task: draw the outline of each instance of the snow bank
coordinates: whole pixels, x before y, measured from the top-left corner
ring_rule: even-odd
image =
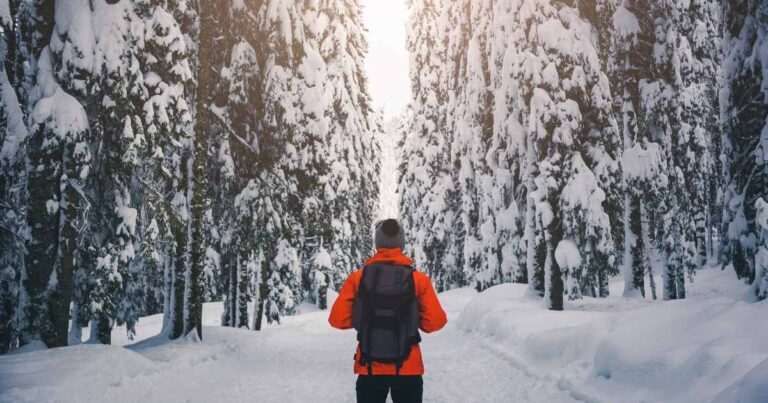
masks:
[[[118,385],[127,377],[135,378],[149,376],[158,369],[156,364],[144,357],[127,349],[101,345],[83,345],[74,347],[53,349],[4,356],[0,370],[0,401],[9,402],[40,402],[63,401],[75,396],[82,401],[101,401],[113,385]]]
[[[528,297],[526,285],[516,284],[504,284],[488,289],[469,302],[458,319],[458,326],[465,331],[474,334],[498,349],[500,353],[507,356],[531,371],[542,374],[558,367],[564,362],[587,359],[591,351],[595,351],[596,345],[593,337],[597,331],[590,328],[606,315],[600,312],[578,311],[559,312],[546,310],[538,299],[532,299]],[[561,337],[570,339],[563,343]]]
[[[768,360],[765,360],[742,378],[724,391],[713,400],[713,403],[740,403],[763,402],[768,402]]]
[[[766,403],[768,379],[768,337],[768,302],[754,303],[741,300],[747,287],[743,284],[723,287],[718,295],[714,285],[736,283],[732,273],[711,269],[701,273],[691,287],[691,299],[671,302],[636,301],[614,297],[604,300],[587,299],[574,303],[563,312],[546,311],[540,301],[525,298],[525,286],[503,285],[492,288],[481,294],[468,304],[459,319],[459,326],[465,331],[473,334],[528,372],[557,381],[559,386],[581,400],[600,402],[705,402],[717,397],[717,401]]]
[[[284,318],[282,325],[266,325],[262,332],[219,326],[223,303],[204,303],[203,312],[203,342],[171,341],[159,334],[163,315],[142,318],[137,326],[138,343],[121,347],[132,342],[126,339],[124,328],[114,329],[113,340],[116,345],[83,345],[36,351],[24,351],[0,356],[0,402],[71,402],[75,403],[190,402],[332,402],[351,402],[354,397],[354,378],[351,372],[351,354],[356,342],[354,332],[342,332],[327,325],[327,311],[312,312],[317,308],[307,306],[307,313]],[[335,293],[328,293],[330,302],[336,298]],[[335,387],[343,384],[350,386],[346,388]]]

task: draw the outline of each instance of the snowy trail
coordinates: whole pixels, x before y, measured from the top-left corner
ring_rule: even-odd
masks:
[[[465,333],[458,329],[456,320],[467,302],[477,294],[472,289],[461,289],[441,294],[441,300],[449,318],[449,324],[442,330],[432,335],[426,335],[422,347],[425,358],[426,371],[425,378],[425,402],[575,402],[564,392],[559,390],[553,382],[532,377],[514,363],[485,346],[483,342]]]
[[[351,373],[355,336],[353,331],[337,331],[326,325],[327,312],[311,312],[286,319],[284,324],[256,332],[211,326],[205,328],[205,343],[176,342],[154,345],[152,338],[128,349],[112,346],[81,346],[0,357],[0,402],[116,402],[131,401],[154,402],[353,402],[355,376]],[[424,401],[429,402],[569,402],[575,401],[550,381],[532,377],[470,336],[456,328],[455,322],[462,308],[475,293],[471,290],[458,290],[440,295],[449,317],[449,325],[435,335],[425,335],[422,347],[426,365]],[[218,305],[206,305],[206,323],[214,324]],[[148,317],[143,330],[158,325]],[[62,362],[71,364],[62,369]]]

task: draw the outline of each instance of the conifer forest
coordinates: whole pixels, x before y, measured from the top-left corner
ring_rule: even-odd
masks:
[[[374,253],[374,225],[380,218],[398,218],[406,232],[406,253],[446,299],[468,304],[449,312],[451,344],[478,332],[497,339],[501,350],[521,345],[520,359],[543,364],[547,337],[510,329],[524,316],[488,316],[509,296],[542,315],[557,315],[546,326],[586,324],[572,314],[604,309],[616,318],[634,308],[654,310],[634,324],[692,304],[668,330],[694,320],[693,310],[726,294],[749,315],[733,311],[719,323],[765,339],[768,326],[768,203],[768,0],[397,0],[408,12],[405,30],[411,96],[405,109],[387,117],[371,94],[365,66],[370,47],[364,15],[367,0],[0,0],[0,368],[16,349],[34,351],[84,344],[124,344],[149,338],[206,344],[225,338],[204,316],[215,306],[215,323],[257,337],[270,331],[293,332],[308,308],[327,310],[347,277]],[[434,387],[434,401],[558,401],[561,393],[581,401],[768,402],[768,342],[754,342],[751,361],[712,382],[701,399],[651,391],[617,400],[598,382],[620,382],[617,336],[635,331],[566,337],[573,349],[556,353],[594,356],[593,383],[566,376],[538,399],[497,400],[492,394],[464,398],[448,384]],[[0,401],[35,401],[14,392],[11,373],[1,370]],[[732,401],[736,381],[755,398]],[[384,217],[384,200],[393,200],[398,217]],[[141,323],[156,319],[152,334],[140,334]]]

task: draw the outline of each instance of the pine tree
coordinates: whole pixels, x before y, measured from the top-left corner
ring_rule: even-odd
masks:
[[[283,307],[274,300],[274,258],[277,254],[278,244],[290,236],[293,247],[300,245],[300,240],[291,236],[302,233],[296,224],[301,213],[301,199],[310,189],[306,182],[300,183],[296,174],[310,162],[311,155],[302,155],[305,151],[302,146],[314,140],[301,125],[304,117],[301,111],[301,89],[305,88],[297,72],[305,56],[305,42],[303,20],[296,3],[279,0],[271,0],[259,5],[256,29],[261,40],[257,52],[266,59],[259,61],[263,110],[260,116],[261,135],[258,139],[257,177],[249,183],[236,197],[236,206],[239,212],[239,221],[244,223],[243,229],[249,231],[256,250],[264,257],[259,273],[259,294],[256,302],[254,330],[260,330],[264,315],[270,323],[284,314],[279,310]],[[300,298],[301,289],[290,289],[291,293],[298,293]]]
[[[641,83],[641,91],[647,120],[653,124],[649,126],[650,135],[659,141],[666,161],[665,187],[659,208],[659,245],[664,262],[664,299],[685,298],[685,276],[691,276],[706,260],[706,224],[708,185],[708,174],[714,166],[708,130],[713,130],[712,120],[706,118],[715,114],[714,95],[711,86],[717,73],[717,56],[713,54],[711,32],[716,31],[717,21],[711,18],[712,10],[707,13],[707,21],[702,21],[697,10],[711,5],[700,3],[672,3],[654,6],[653,11],[658,17],[656,21],[653,65],[654,70],[650,79]]]
[[[755,294],[758,300],[765,300],[768,296],[768,203],[761,197],[756,202],[756,208],[757,212],[756,219],[756,223],[760,231],[758,241],[757,252],[755,258],[755,265],[756,275],[753,284]]]
[[[221,67],[222,90],[226,95],[221,118],[224,122],[219,135],[213,140],[215,149],[211,163],[214,204],[212,212],[218,229],[216,246],[221,257],[221,269],[224,280],[225,302],[222,324],[226,326],[248,326],[247,306],[241,302],[248,299],[248,294],[240,295],[252,281],[239,270],[248,265],[239,265],[238,261],[249,262],[254,247],[249,227],[237,220],[237,215],[233,213],[235,197],[250,179],[255,178],[259,143],[258,131],[261,107],[260,100],[259,59],[254,46],[256,33],[249,15],[255,13],[253,2],[234,3],[227,15],[229,26],[224,33],[229,47],[227,64]]]
[[[467,27],[467,42],[465,66],[463,73],[463,92],[459,94],[460,106],[456,109],[455,124],[456,136],[452,142],[454,146],[452,160],[457,169],[455,180],[456,189],[461,196],[461,207],[457,214],[459,232],[463,238],[461,247],[462,251],[464,277],[473,282],[480,291],[491,284],[493,276],[498,269],[496,245],[488,239],[484,244],[480,231],[493,233],[492,214],[481,206],[491,187],[490,180],[490,169],[487,164],[486,154],[493,128],[493,119],[491,107],[492,97],[489,80],[487,46],[487,29],[490,22],[490,6],[488,1],[482,2],[466,2],[465,6],[473,23]]]
[[[135,324],[144,313],[144,288],[139,284],[144,267],[140,258],[141,243],[139,236],[140,220],[138,208],[142,198],[138,174],[142,149],[145,145],[141,117],[146,94],[140,69],[138,52],[143,35],[133,6],[127,3],[115,4],[100,3],[94,6],[91,17],[94,30],[94,58],[86,106],[92,130],[96,134],[94,148],[100,151],[95,154],[93,178],[87,188],[93,203],[88,225],[95,234],[91,242],[96,250],[95,256],[87,247],[82,247],[80,259],[88,266],[78,276],[87,277],[88,284],[75,287],[80,297],[77,303],[78,311],[90,305],[90,312],[84,313],[73,310],[72,317],[86,317],[91,319],[92,340],[107,344],[110,342],[112,326],[125,324],[130,337],[135,333]],[[77,339],[76,331],[71,338]]]
[[[493,134],[486,155],[493,170],[492,181],[492,197],[486,197],[485,205],[495,213],[495,236],[498,253],[499,267],[495,282],[515,282],[524,283],[528,281],[525,263],[525,244],[523,240],[523,212],[520,207],[526,204],[519,196],[522,179],[520,172],[526,157],[523,153],[524,137],[513,105],[516,87],[514,82],[509,79],[514,62],[514,31],[512,13],[513,2],[505,1],[495,1],[489,37],[489,77],[494,94],[493,109]]]
[[[301,296],[296,294],[296,290],[299,290],[300,272],[301,268],[297,252],[286,239],[280,239],[277,244],[275,253],[270,262],[270,275],[267,279],[268,294],[265,298],[266,302],[264,310],[264,314],[269,322],[280,322],[280,317],[291,315],[297,312],[298,305],[301,300]]]
[[[514,114],[511,123],[526,128],[526,161],[521,170],[526,189],[525,239],[528,245],[526,263],[531,291],[544,292],[551,309],[562,309],[563,277],[574,279],[568,292],[571,298],[578,298],[585,289],[594,295],[607,295],[607,278],[615,264],[611,223],[621,211],[615,207],[618,183],[613,179],[620,173],[617,158],[619,145],[616,124],[612,117],[611,96],[596,46],[598,39],[589,35],[564,34],[576,39],[568,48],[561,47],[555,39],[566,32],[590,32],[590,25],[578,9],[562,6],[556,8],[542,2],[515,11],[520,25],[539,33],[509,44],[508,57],[516,63],[510,69],[520,84],[515,101],[509,101],[520,115],[518,124]],[[562,239],[575,242],[582,256],[582,266],[563,271],[553,253]]]
[[[26,181],[27,172],[25,160],[26,156],[26,143],[28,134],[24,113],[11,78],[18,79],[9,65],[13,66],[17,53],[13,21],[3,16],[0,20],[3,31],[0,41],[0,60],[12,62],[0,64],[0,355],[17,346],[21,322],[15,313],[21,308],[23,291],[20,287],[21,276],[25,271],[25,258],[27,194]],[[18,5],[14,2],[9,9],[11,16]]]
[[[720,251],[722,264],[733,268],[739,278],[754,281],[757,277],[754,257],[757,253],[758,241],[761,235],[755,219],[757,201],[761,197],[765,199],[768,186],[768,173],[765,155],[766,119],[768,115],[768,97],[765,92],[767,58],[764,53],[757,52],[765,43],[768,30],[768,6],[760,1],[743,0],[726,2],[723,8],[723,60],[723,86],[720,91],[724,180],[723,223]]]
[[[320,248],[314,258],[311,279],[310,293],[312,294],[319,308],[323,310],[327,309],[327,293],[333,269],[331,257],[329,253],[324,248]]]
[[[315,78],[319,97],[329,96],[324,114],[325,119],[316,119],[317,130],[325,133],[326,138],[322,139],[327,157],[320,163],[321,173],[327,175],[320,187],[319,208],[325,214],[312,221],[325,228],[314,235],[323,239],[307,258],[312,259],[324,248],[330,251],[336,269],[331,279],[332,283],[340,286],[346,276],[358,267],[371,249],[370,233],[375,204],[371,203],[378,199],[377,163],[380,153],[376,151],[371,120],[372,113],[363,62],[367,51],[364,28],[362,24],[362,7],[358,1],[320,0],[317,5],[317,14],[308,14],[307,33],[311,43],[316,40],[323,67]],[[323,75],[327,75],[324,85],[319,81]]]
[[[174,15],[181,9],[170,8],[181,6],[160,0],[143,0],[137,4],[139,16],[145,20],[144,33],[145,48],[140,61],[149,95],[144,108],[143,120],[147,145],[145,176],[142,180],[145,196],[147,225],[145,229],[153,242],[148,248],[162,259],[158,261],[164,267],[164,309],[165,317],[164,328],[172,339],[182,335],[184,330],[184,307],[185,281],[189,257],[189,247],[188,243],[190,214],[188,197],[189,165],[192,151],[192,116],[188,102],[193,77],[184,36]]]
[[[285,313],[280,310],[285,306],[276,301],[282,294],[273,292],[272,287],[281,285],[291,287],[295,287],[300,280],[299,274],[294,278],[297,282],[282,283],[280,274],[274,274],[276,265],[275,260],[278,244],[282,243],[284,253],[288,251],[287,241],[280,239],[281,234],[285,233],[285,228],[290,226],[286,213],[277,196],[286,190],[282,185],[286,179],[265,171],[255,180],[251,180],[246,187],[235,197],[236,219],[240,226],[240,230],[248,234],[255,247],[255,287],[258,291],[254,296],[254,314],[252,330],[261,330],[263,319],[266,315],[268,322],[276,320]],[[237,309],[243,309],[234,304],[235,309],[231,314],[232,324],[236,327]],[[283,288],[281,292],[294,294],[294,288],[287,289]],[[234,283],[230,282],[230,288]]]
[[[216,88],[216,71],[213,64],[216,32],[215,4],[213,0],[199,0],[200,29],[198,38],[197,57],[198,68],[197,72],[196,115],[194,130],[194,154],[192,171],[191,228],[191,250],[189,267],[185,279],[184,336],[196,331],[197,339],[202,339],[202,295],[200,282],[206,257],[207,239],[204,227],[205,214],[208,209],[209,199],[207,178],[208,170],[209,136],[208,130],[212,127],[215,118],[214,99]]]
[[[454,283],[449,267],[461,272],[447,256],[450,248],[447,231],[452,223],[449,207],[446,203],[446,197],[452,181],[448,164],[449,141],[444,112],[446,97],[441,81],[445,74],[443,70],[446,62],[445,46],[440,25],[443,1],[411,1],[409,23],[411,27],[408,32],[408,47],[411,53],[411,84],[414,101],[411,106],[408,131],[404,141],[399,190],[401,197],[400,210],[404,227],[412,231],[409,240],[416,266],[430,275],[439,290],[444,290],[461,284]]]
[[[48,347],[67,346],[69,309],[72,293],[72,279],[75,262],[75,251],[79,236],[78,210],[87,204],[79,190],[89,174],[91,157],[88,141],[90,134],[87,117],[81,104],[57,83],[54,74],[54,54],[47,47],[40,56],[37,83],[42,98],[36,103],[32,114],[33,124],[28,146],[31,167],[35,167],[28,175],[29,197],[28,221],[31,231],[31,240],[28,251],[27,274],[24,284],[29,300],[26,313],[27,321],[25,330],[22,335],[22,344],[41,339]],[[82,84],[75,81],[69,84],[76,89]]]
[[[612,83],[620,83],[614,91],[615,106],[614,110],[621,127],[624,153],[622,159],[624,190],[624,251],[625,283],[624,296],[645,296],[645,274],[649,274],[652,290],[654,285],[652,268],[649,261],[650,252],[654,247],[654,236],[650,227],[654,217],[659,197],[661,170],[657,145],[649,135],[648,125],[642,104],[641,81],[650,79],[652,72],[654,16],[649,2],[624,1],[615,10],[613,16],[614,38],[616,51],[609,73]]]

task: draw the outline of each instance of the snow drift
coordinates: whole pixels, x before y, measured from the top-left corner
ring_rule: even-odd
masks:
[[[633,299],[611,298],[604,300],[587,299],[574,303],[564,312],[545,311],[540,302],[525,297],[525,285],[506,284],[491,288],[469,303],[459,319],[461,329],[480,337],[492,348],[535,375],[551,379],[577,399],[595,402],[704,402],[708,401],[764,403],[768,401],[768,337],[768,302],[754,303],[741,299],[746,287],[731,279],[732,273],[711,269],[702,272],[693,284],[690,299],[663,303]],[[729,284],[717,289],[716,284]]]

